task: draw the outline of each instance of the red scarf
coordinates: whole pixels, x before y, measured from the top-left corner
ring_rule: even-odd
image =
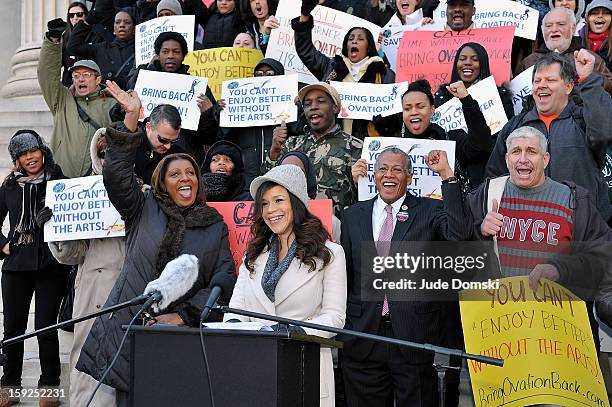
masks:
[[[593,52],[598,52],[601,48],[603,44],[603,42],[607,39],[609,34],[609,30],[606,31],[600,34],[598,34],[591,32],[588,33],[588,40],[590,48]]]

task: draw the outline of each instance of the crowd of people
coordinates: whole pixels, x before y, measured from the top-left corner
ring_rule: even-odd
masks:
[[[436,24],[434,9],[445,6],[444,30],[457,32],[477,28],[475,0],[304,0],[291,23],[297,55],[318,82],[299,85],[297,122],[235,128],[221,126],[220,114],[228,105],[209,90],[196,96],[200,116],[196,131],[183,128],[180,111],[172,104],[160,104],[141,122],[142,102],[134,87],[142,70],[190,76],[185,60],[190,47],[180,32],[162,32],[154,39],[154,58],[142,65],[135,64],[135,32],[137,25],[157,17],[194,14],[194,50],[224,47],[258,48],[265,54],[273,30],[280,28],[277,0],[100,0],[69,3],[65,19],[49,20],[40,53],[37,78],[54,123],[49,145],[32,129],[15,132],[7,147],[15,167],[0,186],[0,221],[9,216],[9,233],[0,235],[5,340],[25,333],[31,299],[35,295],[35,329],[55,323],[72,267],[75,271],[73,318],[139,296],[179,255],[190,254],[197,258],[198,277],[191,290],[146,322],[197,327],[215,275],[228,275],[235,283],[230,307],[418,342],[457,348],[464,347],[457,302],[397,301],[382,294],[377,302],[363,299],[362,281],[369,278],[366,242],[375,242],[377,256],[393,256],[393,241],[493,241],[499,257],[497,276],[527,276],[534,291],[543,277],[580,290],[588,304],[595,302],[599,320],[612,324],[612,274],[608,271],[606,242],[612,240],[612,184],[603,177],[612,173],[612,121],[612,0],[515,0],[539,11],[538,37],[533,41],[514,37],[511,66],[514,76],[533,66],[531,94],[522,100],[522,110],[515,114],[514,96],[506,82],[497,88],[508,123],[494,135],[470,89],[493,71],[486,46],[470,41],[456,48],[448,81],[436,89],[425,79],[413,81],[401,97],[402,113],[366,120],[338,119],[344,101],[329,81],[375,84],[395,84],[395,73],[376,36],[364,27],[349,28],[338,54],[330,57],[319,51],[313,38],[315,6],[322,5],[369,20],[381,27],[404,26],[414,12],[422,13],[421,25]],[[321,348],[320,396],[321,406],[433,406],[438,400],[433,354],[346,336],[338,337],[345,345],[335,361],[329,348]],[[104,380],[91,405],[127,406],[130,375],[127,347],[119,348],[123,326],[134,317],[137,306],[75,325],[70,361],[70,404],[84,406],[100,380]],[[102,174],[108,197],[126,223],[126,237],[45,243],[43,229],[54,213],[44,202],[47,181]],[[442,200],[414,196],[407,192],[415,174],[411,154],[394,146],[381,151],[372,167],[377,194],[370,200],[358,201],[358,185],[372,164],[362,158],[365,137],[391,137],[455,142],[454,158],[441,148],[431,150],[423,159],[429,169],[441,177]],[[209,202],[254,201],[250,239],[237,269],[230,249],[228,225]],[[39,387],[59,387],[61,374],[57,333],[38,336],[41,371]],[[22,386],[23,343],[2,349],[8,359],[0,383],[0,407],[20,402],[5,390]],[[466,128],[447,131],[435,122],[436,109],[455,97],[462,107]],[[273,77],[289,73],[283,62],[267,57],[255,64],[252,77]],[[531,262],[525,266],[515,246],[527,236],[509,229],[518,223],[535,220],[528,239]],[[332,200],[331,231],[307,209],[314,198]],[[549,258],[559,242],[590,242],[591,253],[575,250],[570,257]],[[447,375],[446,405],[459,405],[458,373]],[[273,324],[272,328],[330,337],[331,333]],[[59,406],[59,398],[40,398],[41,407]],[[597,349],[597,324],[591,306],[590,317]],[[253,319],[225,314],[228,323]],[[102,377],[118,352],[119,357],[107,376]]]

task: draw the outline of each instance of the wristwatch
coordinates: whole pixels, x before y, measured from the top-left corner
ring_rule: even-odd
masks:
[[[453,183],[457,183],[458,181],[458,180],[455,176],[451,176],[446,179],[441,181],[442,184]]]

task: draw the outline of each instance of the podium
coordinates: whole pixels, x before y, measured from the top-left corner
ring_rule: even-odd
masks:
[[[215,405],[219,407],[237,407],[274,406],[310,407],[319,406],[319,375],[320,345],[325,344],[335,346],[338,342],[317,337],[288,333],[234,330],[204,329],[204,340],[209,366]],[[134,407],[155,406],[207,407],[211,405],[205,366],[198,329],[169,326],[135,326],[130,329],[130,384],[129,405]]]

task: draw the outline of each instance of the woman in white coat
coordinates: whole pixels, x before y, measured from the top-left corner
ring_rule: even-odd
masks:
[[[250,191],[255,200],[254,221],[251,231],[252,237],[246,252],[230,303],[230,307],[269,314],[339,328],[344,327],[345,317],[347,288],[344,251],[341,246],[330,241],[329,235],[318,218],[311,215],[307,210],[308,199],[306,178],[301,169],[294,165],[279,165],[264,175],[254,179],[250,186]],[[321,348],[320,371],[320,406],[335,406],[333,366],[330,348]],[[334,337],[332,333],[297,327],[289,327],[293,330],[327,338]],[[233,314],[226,314],[225,320],[253,321],[253,319]],[[268,324],[272,323],[265,321],[259,321]]]

